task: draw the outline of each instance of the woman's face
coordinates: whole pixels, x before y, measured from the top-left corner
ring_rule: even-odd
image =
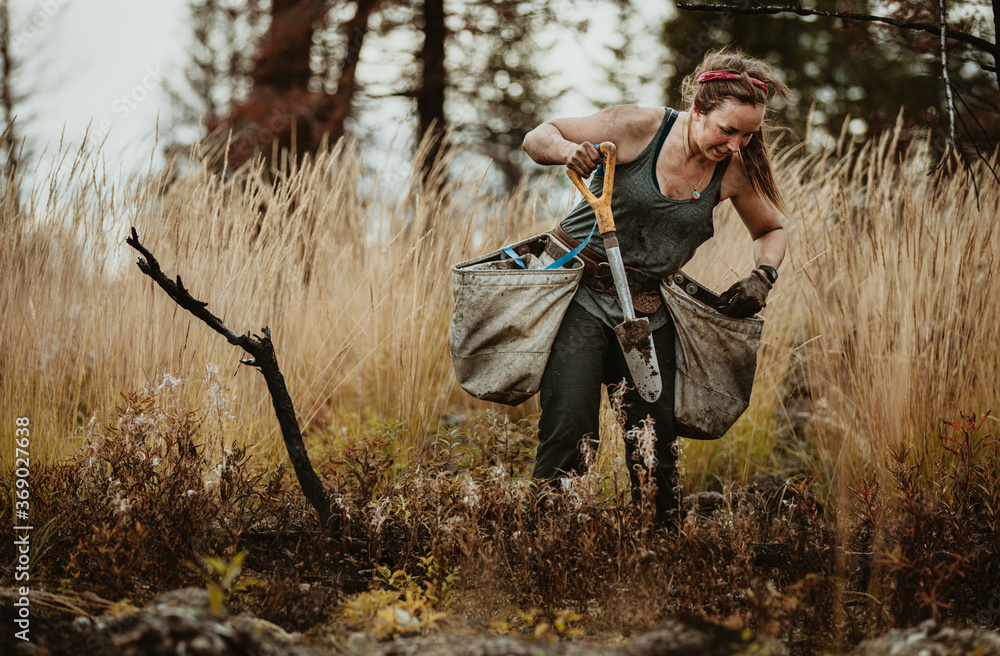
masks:
[[[713,110],[703,114],[696,108],[692,108],[692,114],[695,120],[695,138],[699,148],[710,160],[719,161],[747,145],[753,133],[760,129],[763,119],[765,109],[763,105],[744,104],[728,98]]]

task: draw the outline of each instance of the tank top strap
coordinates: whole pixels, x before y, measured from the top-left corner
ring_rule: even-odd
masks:
[[[668,107],[666,108],[666,113],[656,140],[656,146],[654,154],[654,161],[657,159],[664,143],[671,128],[679,114],[676,110]]]
[[[654,189],[659,192],[659,186],[656,174],[656,163],[659,157],[660,152],[670,130],[678,115],[678,112],[672,108],[666,107],[666,112],[658,132],[654,138],[655,146],[652,150],[651,161],[649,167]]]
[[[655,163],[668,133],[678,114],[676,111],[670,108],[665,108],[666,110],[664,117],[657,132],[636,158],[628,163],[640,166],[647,159],[651,158],[652,166],[654,187],[658,190],[658,185],[655,174]],[[604,165],[599,165],[594,174],[594,179],[604,177]],[[599,146],[595,146],[599,151]]]
[[[667,107],[665,116],[658,132],[651,143],[655,143],[655,148],[651,149],[647,148],[639,157],[651,156],[650,171],[654,189],[658,192],[660,191],[656,173],[656,162],[671,128],[679,114],[677,110]],[[712,177],[705,189],[717,187],[721,190],[721,181],[732,159],[732,155],[730,155],[715,165]]]

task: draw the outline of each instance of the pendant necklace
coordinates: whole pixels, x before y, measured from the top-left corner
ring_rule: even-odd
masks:
[[[697,184],[692,184],[692,197],[695,199],[699,199],[702,193],[698,191],[698,187],[701,186],[702,181],[703,181],[705,176],[707,176],[708,171],[706,170],[702,177]]]
[[[708,170],[706,170],[697,184],[692,184],[692,197],[695,199],[700,199],[701,194],[698,190],[698,188],[701,184],[706,176],[707,176]],[[690,132],[690,122],[688,122],[686,126],[689,134]],[[686,145],[690,146],[689,135],[688,138],[688,142]]]

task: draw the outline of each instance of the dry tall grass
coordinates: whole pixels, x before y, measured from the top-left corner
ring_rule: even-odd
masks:
[[[427,447],[443,413],[485,410],[456,387],[447,350],[451,300],[449,265],[547,227],[556,218],[547,192],[523,187],[499,198],[482,184],[484,170],[458,170],[455,156],[427,184],[399,170],[368,170],[357,147],[343,144],[307,163],[274,173],[251,167],[225,180],[198,166],[180,176],[153,174],[121,182],[107,180],[87,153],[67,154],[63,172],[23,193],[19,206],[8,193],[0,207],[0,254],[6,274],[0,282],[2,415],[32,418],[34,456],[50,461],[74,451],[86,423],[114,406],[120,393],[183,380],[179,388],[227,440],[249,444],[258,457],[284,459],[269,399],[259,375],[236,364],[241,354],[184,312],[135,269],[123,236],[131,223],[168,273],[181,273],[186,287],[235,330],[258,330],[267,324],[316,462],[331,456],[341,437],[357,437],[390,424],[400,448]],[[870,466],[880,467],[887,446],[903,442],[934,449],[942,420],[993,408],[998,398],[1000,320],[990,297],[1000,270],[1000,244],[993,227],[1000,210],[1000,186],[978,169],[979,199],[966,176],[924,175],[929,165],[922,143],[901,151],[893,134],[861,147],[804,158],[789,150],[779,156],[779,182],[789,206],[790,253],[769,304],[754,404],[727,439],[714,443],[687,444],[684,458],[691,486],[749,478],[759,471],[805,466],[849,482]],[[752,266],[750,240],[731,207],[716,214],[717,235],[685,270],[720,290]],[[552,198],[567,208],[572,199],[567,187]]]

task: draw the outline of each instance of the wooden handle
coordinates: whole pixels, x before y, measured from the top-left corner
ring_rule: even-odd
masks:
[[[567,168],[567,174],[594,210],[597,218],[599,229],[602,235],[606,233],[615,231],[615,225],[611,209],[616,158],[616,145],[611,142],[603,142],[600,146],[600,150],[606,155],[603,192],[600,198],[594,196],[577,173]]]

